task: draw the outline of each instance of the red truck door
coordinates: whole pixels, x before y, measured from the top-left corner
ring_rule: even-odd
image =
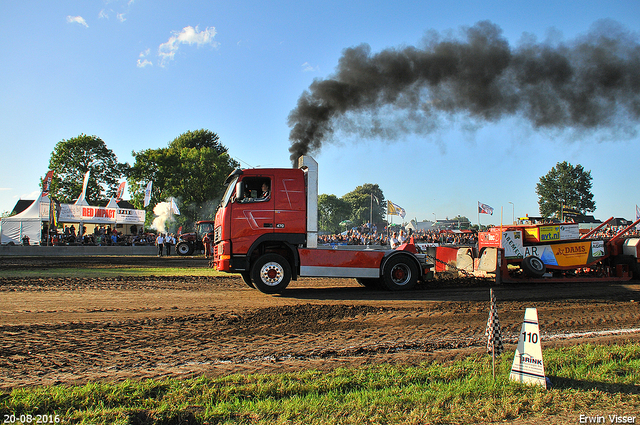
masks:
[[[306,231],[306,195],[304,181],[304,176],[301,170],[293,169],[275,177],[273,183],[273,187],[275,215],[275,232],[282,234],[304,234]]]
[[[231,221],[231,238],[234,242],[234,246],[233,251],[239,254],[246,253],[251,245],[256,239],[265,234],[273,233],[275,228],[274,214],[274,197],[271,192],[273,177],[266,175],[248,176],[241,181],[244,187],[244,195],[243,199],[236,199],[232,208]],[[263,187],[266,183],[267,192],[263,192]]]

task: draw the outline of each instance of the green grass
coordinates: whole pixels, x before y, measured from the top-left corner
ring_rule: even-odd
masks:
[[[425,363],[416,367],[382,366],[336,370],[332,372],[307,371],[298,373],[266,375],[235,375],[222,378],[210,378],[112,383],[92,383],[82,386],[56,386],[40,388],[16,389],[8,393],[0,393],[0,414],[58,414],[64,423],[103,424],[152,423],[293,424],[363,424],[396,423],[406,424],[499,422],[519,418],[541,418],[575,412],[573,423],[578,423],[578,415],[592,412],[628,414],[640,416],[640,344],[630,342],[622,345],[602,346],[585,344],[569,348],[544,350],[546,372],[555,386],[550,390],[517,384],[508,380],[513,353],[503,354],[496,365],[497,379],[492,379],[490,355],[474,356],[449,364]]]

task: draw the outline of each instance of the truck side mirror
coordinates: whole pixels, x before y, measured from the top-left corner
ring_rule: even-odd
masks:
[[[240,201],[240,200],[244,199],[244,186],[243,182],[237,182],[236,185],[235,190],[236,200]]]

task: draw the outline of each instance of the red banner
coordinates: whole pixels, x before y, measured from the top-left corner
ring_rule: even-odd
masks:
[[[48,196],[52,179],[53,175],[53,170],[49,170],[42,182],[42,196]]]

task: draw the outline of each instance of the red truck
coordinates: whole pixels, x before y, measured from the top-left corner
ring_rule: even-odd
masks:
[[[328,277],[355,278],[365,286],[381,286],[389,290],[409,290],[430,273],[432,265],[427,263],[427,254],[419,253],[414,244],[405,244],[394,250],[379,248],[340,249],[317,247],[317,232],[318,167],[315,160],[307,155],[298,159],[298,168],[248,169],[238,169],[231,173],[226,180],[227,189],[215,216],[213,264],[218,271],[240,273],[247,284],[265,293],[281,293],[296,277]]]

